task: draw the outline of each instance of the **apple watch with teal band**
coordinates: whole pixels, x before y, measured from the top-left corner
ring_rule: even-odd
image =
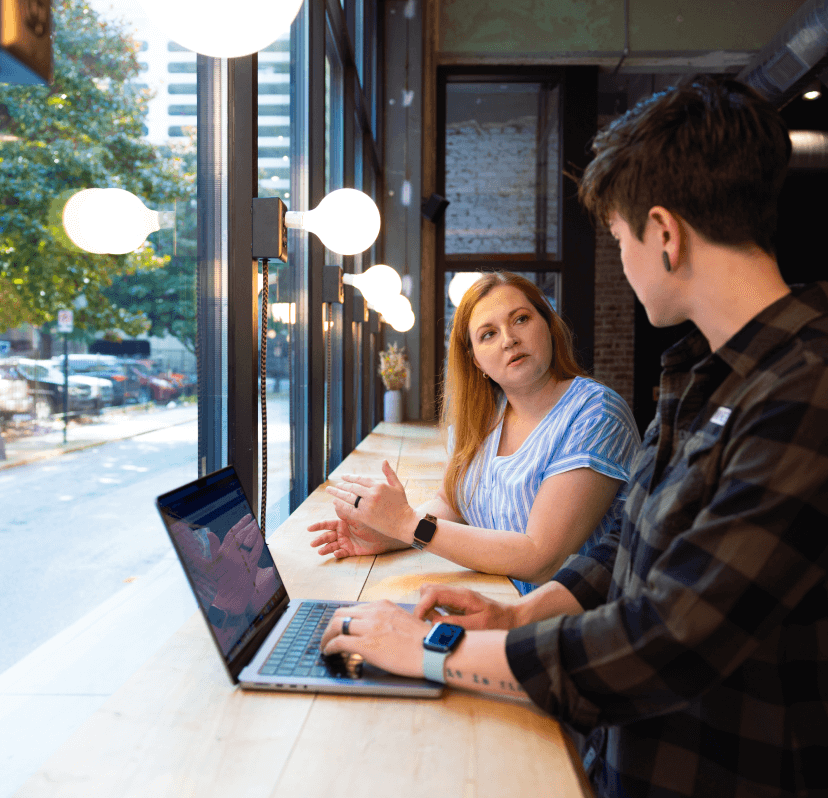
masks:
[[[437,623],[429,632],[423,641],[424,652],[423,659],[423,669],[425,678],[436,682],[445,683],[444,670],[445,660],[458,646],[465,632],[464,628],[459,626],[445,623]]]

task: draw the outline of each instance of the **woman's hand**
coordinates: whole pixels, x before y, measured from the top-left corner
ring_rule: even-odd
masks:
[[[423,648],[422,641],[431,628],[429,622],[420,620],[387,600],[374,603],[340,608],[336,611],[323,635],[320,647],[325,655],[340,653],[357,654],[366,661],[389,672],[410,677],[423,677]],[[348,636],[341,633],[344,617],[351,617]]]
[[[421,598],[414,611],[414,616],[418,618],[429,618],[433,620],[462,626],[470,630],[495,629],[511,629],[515,624],[514,606],[489,599],[481,594],[464,588],[433,584],[421,587]],[[449,614],[444,615],[437,610],[438,606]]]
[[[380,533],[373,529],[362,524],[350,524],[341,518],[314,523],[307,528],[309,532],[324,531],[321,535],[311,540],[310,545],[319,549],[318,554],[323,555],[332,554],[337,560],[351,556],[374,555],[407,547],[403,543]]]
[[[352,525],[363,525],[410,546],[419,520],[408,502],[403,485],[387,461],[383,461],[382,468],[387,480],[386,484],[366,477],[346,475],[338,485],[326,487],[326,491],[334,497],[333,503],[338,516]],[[359,506],[354,506],[359,496]]]

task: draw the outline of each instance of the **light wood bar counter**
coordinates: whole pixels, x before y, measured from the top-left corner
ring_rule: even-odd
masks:
[[[373,798],[478,798],[518,796],[588,796],[582,772],[571,745],[556,722],[528,706],[447,689],[440,700],[245,692],[231,685],[198,612],[77,731],[18,792],[17,797],[176,798],[198,797]],[[412,550],[339,561],[320,556],[309,545],[308,523],[334,517],[330,500],[322,485],[268,538],[268,543],[291,597],[351,600],[391,599],[400,602],[417,602],[420,585],[431,581],[461,584],[501,599],[517,599],[517,592],[506,578],[476,573],[424,552]],[[446,455],[435,427],[423,424],[380,424],[332,474],[329,484],[345,473],[379,477],[381,461],[386,458],[397,471],[413,506],[432,496],[441,478]]]

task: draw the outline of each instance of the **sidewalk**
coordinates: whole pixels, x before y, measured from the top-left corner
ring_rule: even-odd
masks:
[[[96,417],[85,417],[78,421],[70,420],[67,432],[67,442],[63,442],[63,418],[57,416],[42,424],[35,434],[17,435],[15,430],[8,430],[3,434],[4,446],[0,445],[0,456],[5,448],[5,459],[0,459],[0,470],[6,469],[71,452],[101,445],[109,442],[133,437],[157,430],[197,420],[197,405],[194,403],[174,406],[136,405],[119,408],[108,408],[103,415]]]

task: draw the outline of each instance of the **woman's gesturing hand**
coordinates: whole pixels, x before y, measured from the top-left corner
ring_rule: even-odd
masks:
[[[395,674],[411,677],[423,677],[423,640],[430,628],[430,624],[415,617],[388,600],[373,603],[344,607],[337,610],[323,635],[320,647],[324,654],[329,655],[338,653],[357,654],[369,663]],[[348,634],[343,634],[343,621],[347,616],[351,618],[348,628]]]
[[[515,624],[514,609],[511,605],[495,601],[469,589],[442,585],[432,584],[421,587],[421,598],[414,611],[414,616],[423,619],[427,618],[461,626],[470,630],[495,629],[511,629]],[[446,614],[440,613],[437,608],[443,610]]]
[[[403,485],[387,461],[383,461],[382,468],[387,481],[385,483],[365,477],[345,475],[339,485],[326,487],[326,491],[334,497],[333,503],[338,516],[352,525],[364,525],[410,546],[418,521],[415,513],[408,502]]]
[[[318,554],[323,555],[332,554],[337,559],[345,558],[351,556],[374,555],[406,547],[401,542],[386,536],[362,524],[350,524],[346,521],[341,519],[319,521],[307,527],[310,532],[323,531],[321,535],[311,540],[310,545],[319,549]]]

